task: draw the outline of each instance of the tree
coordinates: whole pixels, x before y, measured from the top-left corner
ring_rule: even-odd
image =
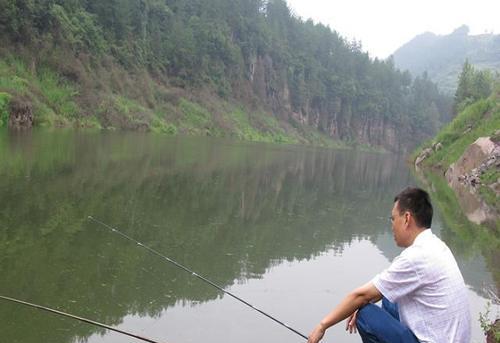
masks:
[[[459,79],[458,86],[455,95],[454,103],[455,115],[468,105],[482,98],[486,98],[490,95],[492,90],[493,78],[491,74],[488,70],[480,71],[476,71],[473,65],[467,60],[464,63]]]

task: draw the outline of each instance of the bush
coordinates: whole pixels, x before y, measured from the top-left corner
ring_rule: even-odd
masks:
[[[9,116],[9,106],[11,98],[11,97],[10,93],[0,92],[0,127],[4,127],[8,124]]]
[[[491,303],[488,302],[485,313],[479,313],[479,319],[480,325],[485,335],[487,335],[487,342],[491,341],[500,343],[500,319],[492,320],[490,319]]]

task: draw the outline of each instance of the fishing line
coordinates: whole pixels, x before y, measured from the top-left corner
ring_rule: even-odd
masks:
[[[60,311],[58,310],[43,306],[12,298],[0,295],[0,299],[1,299],[19,304],[25,305],[31,307],[41,310],[49,312],[62,316],[74,319],[115,332],[132,337],[139,340],[151,343],[159,343],[161,342],[147,338],[122,330],[88,319]]]
[[[219,290],[237,300],[256,311],[291,331],[298,335],[307,340],[309,338],[300,332],[274,317],[232,293],[224,289],[220,286],[206,278],[200,275],[179,263],[148,246],[143,244],[140,242],[111,226],[88,215],[88,219],[93,221],[101,225],[114,233],[115,233],[145,249],[157,256],[163,259],[190,274],[209,284]]]

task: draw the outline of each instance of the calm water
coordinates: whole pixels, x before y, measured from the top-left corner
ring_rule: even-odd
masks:
[[[388,220],[394,195],[405,186],[417,183],[401,157],[381,154],[191,138],[171,138],[153,135],[58,132],[52,133],[36,131],[30,134],[16,135],[0,132],[0,293],[67,311],[168,343],[205,342],[304,342],[302,338],[195,278],[86,219],[90,215],[118,228],[205,276],[306,334],[349,290],[366,282],[388,265],[400,250],[394,245]],[[0,329],[2,342],[101,343],[133,342],[137,341],[84,324],[13,304],[0,302]],[[447,240],[458,259],[468,286],[474,321],[474,342],[484,341],[477,318],[486,305],[486,289],[493,287],[491,262],[484,259],[480,249],[467,248],[467,238],[458,237],[443,224],[438,213],[433,230]],[[328,332],[325,341],[360,342],[357,336],[348,336],[340,325]]]

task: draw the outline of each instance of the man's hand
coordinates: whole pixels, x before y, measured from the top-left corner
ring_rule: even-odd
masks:
[[[318,324],[314,329],[309,336],[307,343],[317,343],[321,340],[325,333],[325,329],[322,324]]]
[[[346,322],[346,331],[349,331],[350,334],[355,333],[357,333],[357,328],[356,323],[357,315],[358,311],[356,311],[350,316],[349,316]]]
[[[356,320],[357,310],[368,303],[378,301],[382,298],[382,294],[377,289],[372,282],[370,282],[356,289],[351,292],[329,313],[311,333],[308,340],[308,343],[318,343],[324,335],[326,330],[327,329],[332,326],[347,318],[349,318],[347,325],[347,329],[351,332],[356,332]]]

